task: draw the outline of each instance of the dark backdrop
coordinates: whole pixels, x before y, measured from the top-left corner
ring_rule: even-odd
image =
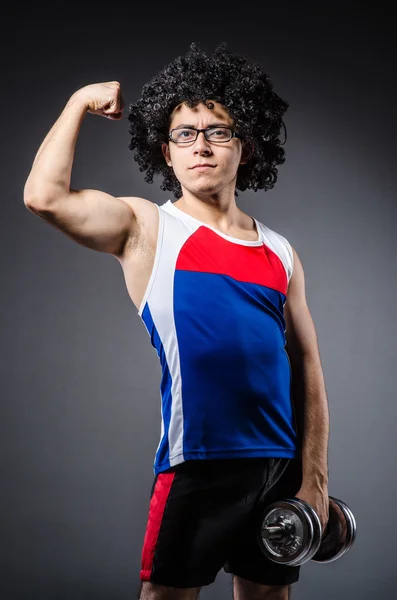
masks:
[[[211,53],[222,40],[232,49],[262,63],[274,82],[276,92],[288,101],[286,158],[274,190],[240,193],[237,200],[241,208],[285,236],[297,250],[305,269],[308,302],[317,330],[331,414],[329,493],[345,500],[357,515],[358,535],[354,548],[343,559],[328,565],[306,564],[294,589],[294,600],[312,599],[389,600],[396,582],[394,509],[396,460],[396,278],[395,247],[396,209],[396,102],[395,19],[382,4],[346,3],[319,8],[308,3],[244,4],[144,5],[58,6],[18,8],[4,17],[2,42],[3,86],[1,120],[2,213],[1,224],[2,261],[1,452],[1,584],[3,600],[129,599],[137,596],[140,560],[152,482],[154,454],[160,437],[160,367],[144,327],[126,291],[121,268],[114,257],[82,247],[25,209],[22,190],[38,148],[74,90],[93,82],[119,80],[126,103],[137,100],[143,84],[195,40]],[[77,144],[71,185],[101,189],[115,195],[138,195],[161,204],[172,196],[160,190],[158,178],[153,185],[146,184],[128,148],[128,121],[113,122],[87,114]],[[231,578],[221,570],[215,584],[202,590],[202,598],[231,598]]]

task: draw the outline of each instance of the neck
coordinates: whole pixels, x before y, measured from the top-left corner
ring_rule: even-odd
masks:
[[[183,211],[199,220],[216,227],[228,227],[241,225],[243,212],[236,205],[234,193],[234,187],[232,196],[230,193],[224,193],[199,196],[183,189],[183,195],[175,202],[175,206]]]

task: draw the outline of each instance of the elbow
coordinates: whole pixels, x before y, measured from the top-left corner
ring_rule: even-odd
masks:
[[[48,208],[53,201],[53,199],[59,195],[59,189],[56,193],[52,188],[52,190],[45,186],[38,186],[31,183],[27,182],[24,188],[23,197],[25,206],[29,209],[34,208]]]
[[[28,208],[37,204],[40,197],[40,194],[36,186],[28,179],[25,184],[23,192],[24,205]]]

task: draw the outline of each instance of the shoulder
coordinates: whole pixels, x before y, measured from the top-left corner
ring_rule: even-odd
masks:
[[[125,197],[116,197],[120,200],[126,203],[133,211],[137,217],[137,218],[148,215],[154,215],[157,211],[157,207],[156,203],[141,197],[136,197],[129,196]]]
[[[132,210],[136,218],[138,225],[145,229],[153,227],[157,228],[159,210],[157,204],[151,201],[141,197],[133,197],[129,196],[127,197],[118,197],[118,199],[126,203]]]

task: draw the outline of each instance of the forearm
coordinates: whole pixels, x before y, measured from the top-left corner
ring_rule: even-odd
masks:
[[[43,141],[36,155],[29,175],[25,184],[24,193],[25,202],[30,199],[51,200],[64,192],[69,192],[75,149],[80,128],[87,110],[87,105],[83,98],[77,94],[73,94],[59,117]]]
[[[303,486],[307,486],[320,488],[328,485],[328,453],[329,431],[329,410],[321,362],[319,356],[313,357],[304,357],[292,372],[292,389],[302,453],[303,481]]]

